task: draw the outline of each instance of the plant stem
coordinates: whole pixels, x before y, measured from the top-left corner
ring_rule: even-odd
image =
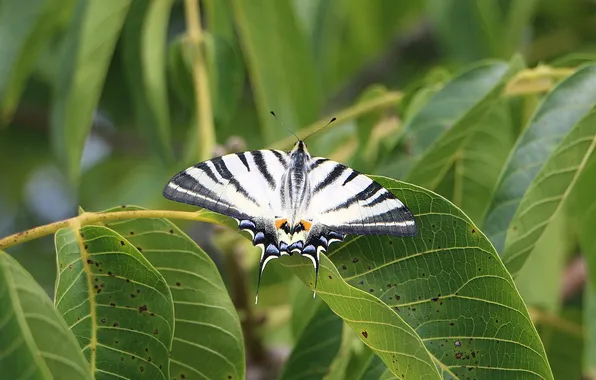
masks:
[[[216,220],[206,215],[203,215],[204,211],[196,211],[192,212],[163,210],[134,210],[132,211],[111,212],[103,213],[86,212],[78,216],[64,220],[33,228],[29,230],[8,236],[4,238],[0,239],[0,250],[35,239],[55,233],[62,228],[74,225],[78,225],[83,226],[99,222],[141,218],[163,218],[180,219],[213,223],[217,223]]]
[[[341,111],[336,116],[336,121],[325,130],[327,131],[334,127],[334,125],[339,126],[345,121],[353,119],[362,115],[379,109],[395,106],[401,101],[404,95],[402,92],[396,91],[389,92],[373,100],[361,103]],[[325,119],[314,123],[300,130],[297,134],[301,139],[320,129],[329,122],[329,119]],[[295,136],[289,136],[273,144],[268,148],[286,149],[290,148],[295,142]]]
[[[195,92],[196,109],[195,110],[197,126],[196,142],[198,149],[198,160],[203,161],[212,157],[213,152],[215,145],[215,133],[209,87],[209,82],[205,59],[203,54],[204,44],[204,38],[202,33],[199,4],[199,0],[185,0],[185,11],[188,39],[192,46],[192,55],[193,63],[192,67]]]

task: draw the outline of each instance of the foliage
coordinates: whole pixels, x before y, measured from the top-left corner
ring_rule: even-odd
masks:
[[[592,199],[596,166],[596,56],[588,42],[595,37],[587,4],[581,1],[407,1],[282,2],[271,0],[100,1],[68,0],[30,1],[0,0],[0,156],[3,181],[0,196],[0,238],[0,329],[0,372],[14,378],[67,379],[74,378],[241,379],[249,377],[292,379],[524,378],[561,379],[596,376],[595,293],[596,245],[592,228],[596,213]],[[160,192],[174,172],[213,155],[266,147],[289,149],[295,140],[288,129],[309,140],[309,150],[365,172],[400,198],[414,212],[419,230],[417,237],[351,236],[322,256],[316,300],[311,297],[315,277],[310,261],[292,255],[273,262],[264,273],[259,305],[253,306],[258,254],[229,218],[165,201]],[[39,238],[54,234],[53,242]]]

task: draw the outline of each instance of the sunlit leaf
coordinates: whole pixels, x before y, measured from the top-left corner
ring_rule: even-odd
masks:
[[[544,164],[527,189],[508,228],[504,251],[502,255],[505,264],[511,273],[515,274],[520,269],[553,218],[557,214],[568,197],[578,179],[582,174],[588,160],[596,147],[596,112],[590,114],[575,125]]]
[[[284,380],[304,378],[311,379],[322,379],[327,373],[330,365],[339,350],[341,341],[343,321],[336,316],[329,308],[328,306],[322,303],[312,317],[309,324],[305,327],[295,345],[290,356],[287,361],[280,379]]]
[[[87,226],[79,229],[65,228],[58,231],[55,236],[58,264],[55,305],[78,340],[80,347],[90,364],[92,375],[96,377],[116,377],[170,379],[170,362],[169,358],[174,330],[174,313],[171,294],[166,282],[160,274],[135,247],[122,236],[107,228],[96,226]]]
[[[109,227],[128,239],[163,276],[171,291],[175,310],[175,328],[171,356],[171,375],[173,379],[191,378],[228,379],[244,380],[244,347],[241,328],[238,316],[215,264],[203,250],[191,239],[171,222],[164,219],[130,219],[108,223]],[[110,209],[106,212],[138,210],[142,208],[132,206]]]
[[[436,364],[444,377],[471,377],[487,379],[516,375],[523,376],[535,375],[550,380],[552,376],[544,349],[524,304],[509,274],[489,241],[461,211],[445,199],[427,190],[383,177],[373,177],[405,202],[416,216],[420,234],[413,238],[400,238],[383,236],[351,237],[343,244],[331,249],[329,256],[334,265],[324,258],[317,294],[356,331],[361,333],[360,339],[378,354],[395,375],[401,377],[406,367],[410,369],[406,377],[422,378],[424,373],[432,379],[434,371],[426,367],[429,358]],[[313,282],[312,264],[292,257],[294,272],[309,285]],[[419,350],[418,335],[428,353],[424,356]],[[416,365],[408,361],[417,354]],[[410,328],[405,328],[401,321],[405,321]],[[411,340],[404,347],[404,339]],[[343,278],[337,278],[339,272]]]
[[[0,372],[3,378],[10,379],[92,379],[88,364],[81,353],[75,337],[56,310],[47,294],[35,281],[32,276],[9,255],[0,250]]]
[[[509,79],[517,72],[523,68],[523,63],[519,57],[514,57],[510,64],[500,63],[493,63],[484,67],[486,71],[481,74],[481,82],[487,87],[481,88],[486,92],[478,98],[472,98],[472,93],[460,94],[454,94],[450,101],[459,102],[462,97],[469,97],[473,104],[471,108],[451,125],[423,154],[406,176],[406,180],[433,190],[440,183],[459,153],[470,140],[479,126],[482,119],[497,105],[503,89]]]
[[[78,182],[80,162],[86,138],[92,125],[93,112],[99,100],[105,77],[114,49],[118,37],[131,1],[125,0],[86,1],[80,0],[76,7],[73,20],[63,43],[61,61],[54,90],[54,102],[52,106],[51,117],[52,142],[55,153],[71,182]]]
[[[144,1],[133,2],[123,31],[123,61],[127,72],[136,114],[137,123],[148,141],[152,152],[156,153],[166,164],[172,161],[172,155],[170,144],[170,119],[167,92],[165,60],[169,16],[173,1],[168,0],[150,2]]]
[[[586,115],[596,102],[596,66],[590,65],[580,69],[553,89],[543,100],[529,122],[510,155],[502,172],[487,215],[483,224],[483,229],[499,253],[503,252],[508,227],[528,187],[557,146],[582,117]]]

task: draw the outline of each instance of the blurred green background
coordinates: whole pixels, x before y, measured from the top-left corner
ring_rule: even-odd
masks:
[[[570,67],[596,58],[596,0],[433,0],[419,1],[243,0],[206,0],[200,2],[202,32],[197,38],[191,27],[193,14],[185,10],[185,1],[105,0],[0,0],[0,237],[77,214],[79,205],[85,210],[98,211],[120,204],[134,204],[149,208],[184,208],[164,200],[160,191],[173,173],[214,154],[272,146],[286,148],[292,131],[320,127],[333,116],[354,110],[371,99],[383,102],[401,116],[429,97],[420,88],[430,93],[474,62],[489,58],[509,60],[514,53],[521,53],[529,67],[541,64]],[[399,128],[399,119],[389,118],[372,134],[359,126],[377,124],[378,115],[347,118],[308,141],[312,154],[332,157],[365,172],[403,178],[404,168],[382,160],[382,140]],[[55,273],[55,255],[51,238],[44,238],[9,249],[51,295]],[[212,240],[211,227],[182,224],[222,268],[224,278],[230,277],[218,255],[228,241]],[[205,62],[207,80],[194,82],[192,70],[198,59]],[[195,92],[201,88],[207,90],[210,107],[203,113]],[[284,320],[284,311],[269,315],[270,320]],[[274,109],[280,122],[268,115]],[[571,291],[569,302],[579,295]],[[256,253],[245,260],[257,261]]]

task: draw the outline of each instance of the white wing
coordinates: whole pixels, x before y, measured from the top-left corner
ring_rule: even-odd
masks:
[[[411,236],[416,235],[417,229],[414,218],[410,210],[394,195],[386,189],[368,177],[346,166],[322,157],[314,157],[312,161],[311,169],[309,176],[312,191],[308,213],[314,223],[320,223],[332,230],[343,234]]]

